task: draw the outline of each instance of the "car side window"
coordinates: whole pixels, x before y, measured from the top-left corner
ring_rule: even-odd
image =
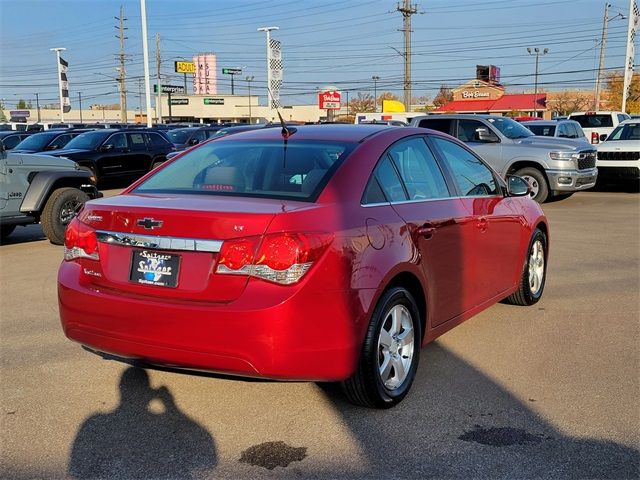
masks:
[[[448,119],[434,118],[430,118],[428,119],[424,119],[419,122],[419,127],[433,129],[445,133],[449,134],[453,132],[451,132],[452,120]]]
[[[377,179],[375,175],[370,177],[370,178],[365,190],[362,201],[363,205],[371,204],[386,203],[387,200]]]
[[[458,121],[457,138],[463,142],[475,142],[479,141],[477,130],[479,128],[483,128],[488,129],[484,124],[476,120],[469,120],[466,119]]]
[[[60,149],[66,145],[71,139],[71,135],[67,134],[66,134],[58,136],[50,145],[49,148],[55,147],[56,149]]]
[[[485,165],[474,155],[460,146],[448,140],[433,136],[432,140],[441,152],[448,165],[453,174],[454,180],[460,191],[463,196],[490,196],[498,194],[498,186],[491,170]]]
[[[144,133],[128,133],[129,139],[129,143],[131,151],[142,151],[147,150],[146,142]]]
[[[572,138],[572,136],[569,131],[568,129],[568,125],[564,123],[560,123],[558,127],[558,137],[568,138]]]
[[[387,199],[392,202],[406,201],[407,197],[406,193],[399,177],[389,157],[385,156],[377,167],[374,174],[378,181]]]
[[[117,133],[108,138],[109,139],[104,143],[107,144],[113,145],[114,150],[115,149],[126,149],[127,147],[127,142],[126,135],[123,133]]]
[[[15,148],[20,141],[21,141],[19,136],[17,135],[11,135],[13,136],[8,136],[3,139],[3,143],[5,147],[7,150]]]
[[[207,136],[205,131],[201,130],[195,133],[192,138],[194,138],[198,140],[198,142],[201,142],[207,139]]]
[[[575,133],[575,138],[581,138],[585,137],[584,133],[582,130],[582,129],[579,124],[572,123],[571,126],[574,129]]]
[[[431,151],[423,139],[415,137],[405,141],[398,142],[391,147],[388,153],[401,177],[410,200],[445,198],[450,196],[444,177]]]
[[[160,135],[156,133],[150,133],[149,132],[148,137],[150,141],[150,145],[153,147],[166,147],[170,145],[168,141],[166,140]]]

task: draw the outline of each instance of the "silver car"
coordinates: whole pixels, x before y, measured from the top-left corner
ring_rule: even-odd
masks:
[[[589,143],[579,123],[572,120],[533,120],[519,122],[528,128],[534,135],[541,136],[546,136],[581,141],[588,144]]]

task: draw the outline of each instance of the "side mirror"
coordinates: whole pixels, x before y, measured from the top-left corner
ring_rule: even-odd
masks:
[[[198,144],[199,142],[200,141],[196,138],[191,138],[190,140],[189,138],[188,144],[192,146]]]
[[[112,144],[104,144],[106,145],[102,145],[100,148],[101,151],[108,151],[113,149],[114,147],[114,145]]]
[[[47,150],[55,150],[59,148],[59,146],[54,144],[53,145],[49,145],[46,149]]]
[[[490,132],[487,128],[483,127],[476,128],[476,137],[478,141],[486,143],[499,143],[499,139],[494,133]]]
[[[512,175],[507,175],[507,191],[509,196],[517,197],[530,195],[532,191],[530,184],[526,180],[521,177]]]
[[[605,141],[607,139],[608,135],[606,134],[602,134],[599,136],[599,140],[601,141]]]

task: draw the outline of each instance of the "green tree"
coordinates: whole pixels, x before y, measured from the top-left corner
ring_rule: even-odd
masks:
[[[605,97],[611,110],[618,111],[621,109],[624,78],[624,72],[610,72],[606,78]],[[634,73],[630,85],[630,91],[627,97],[626,110],[631,113],[640,113],[640,73]]]
[[[19,109],[27,109],[27,104],[25,100],[24,99],[20,99],[17,103],[16,108]]]
[[[4,102],[0,101],[0,121],[5,121],[7,120],[5,115],[4,112],[5,107]]]

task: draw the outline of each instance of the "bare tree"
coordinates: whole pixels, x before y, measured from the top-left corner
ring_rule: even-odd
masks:
[[[357,97],[350,101],[350,109],[352,113],[373,112],[375,111],[375,106],[374,100],[372,95],[367,93],[358,92]]]

